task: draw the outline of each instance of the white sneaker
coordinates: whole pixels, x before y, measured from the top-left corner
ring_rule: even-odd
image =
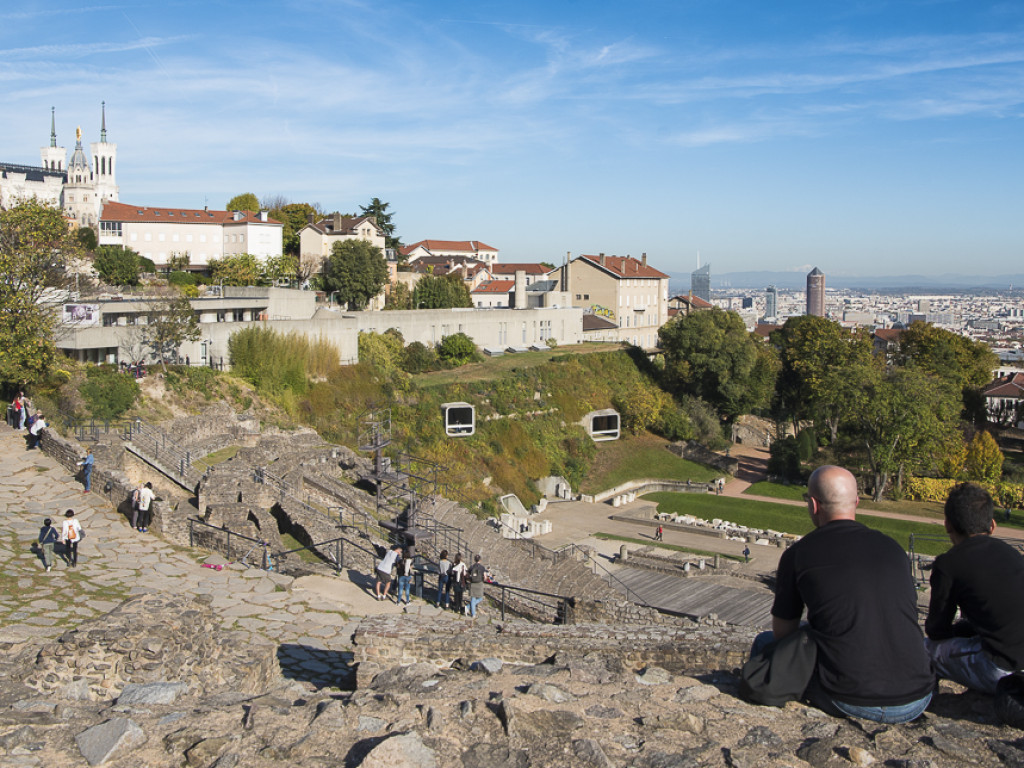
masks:
[[[50,572],[51,571],[51,567],[49,566],[46,567],[46,572]]]

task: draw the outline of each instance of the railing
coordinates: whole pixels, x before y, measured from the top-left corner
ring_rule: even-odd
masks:
[[[260,569],[273,569],[269,557],[269,542],[242,534],[231,530],[225,526],[216,526],[195,518],[189,518],[189,547],[195,547],[197,538],[196,527],[209,531],[214,537],[214,542],[219,542],[221,533],[226,544],[222,553],[230,561],[234,562],[233,557],[232,539],[253,544],[246,553],[236,561],[249,567],[248,559],[255,550],[260,549]]]
[[[138,453],[148,459],[170,477],[175,478],[187,486],[193,486],[200,479],[193,474],[193,457],[191,451],[183,448],[175,442],[163,431],[137,419],[132,429],[123,434],[125,440],[133,445]]]
[[[86,441],[97,441],[100,436],[113,433],[118,435],[125,439],[131,439],[140,422],[133,420],[112,420],[78,419],[64,417],[63,422],[65,427],[79,442]]]

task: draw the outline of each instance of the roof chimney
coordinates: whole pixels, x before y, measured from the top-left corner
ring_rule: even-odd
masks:
[[[606,264],[606,260],[605,255],[602,251],[602,253],[599,253],[599,262],[600,266],[604,267]]]
[[[342,215],[336,211],[333,215],[333,232],[339,232],[342,227]]]
[[[642,266],[646,267],[647,265],[647,256],[646,252],[642,252],[641,262]]]
[[[311,213],[310,213],[308,214],[307,215],[307,223],[311,225],[315,223],[315,214]]]

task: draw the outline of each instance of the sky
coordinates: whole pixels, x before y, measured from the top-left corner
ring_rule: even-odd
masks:
[[[499,249],[500,261],[563,261],[567,254],[647,255],[653,267],[683,273],[710,261],[713,273],[821,268],[827,274],[871,275],[1024,273],[1024,3],[980,0],[816,0],[812,2],[707,0],[406,2],[343,0],[87,2],[24,0],[0,8],[0,82],[5,116],[0,123],[0,161],[35,165],[49,140],[51,107],[55,107],[58,143],[71,151],[79,124],[85,145],[99,139],[101,101],[106,101],[108,140],[117,144],[120,200],[134,205],[221,209],[238,192],[319,204],[328,211],[356,212],[374,196],[388,202],[403,243],[424,239],[479,240]]]

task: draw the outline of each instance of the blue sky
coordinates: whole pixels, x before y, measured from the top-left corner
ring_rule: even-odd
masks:
[[[567,253],[647,254],[653,264],[668,271],[690,271],[699,253],[716,274],[752,269],[801,270],[813,265],[835,274],[995,273],[1024,272],[1024,3],[955,1],[732,2],[724,1],[399,2],[170,0],[116,4],[26,0],[0,11],[0,77],[6,118],[0,124],[0,161],[36,164],[49,136],[50,106],[56,106],[59,143],[73,149],[75,125],[82,125],[85,142],[98,140],[101,101],[107,101],[108,140],[118,143],[120,200],[136,204],[220,208],[237,192],[277,195],[351,213],[375,196],[391,203],[401,238],[477,239],[499,248],[502,261],[561,261]]]

